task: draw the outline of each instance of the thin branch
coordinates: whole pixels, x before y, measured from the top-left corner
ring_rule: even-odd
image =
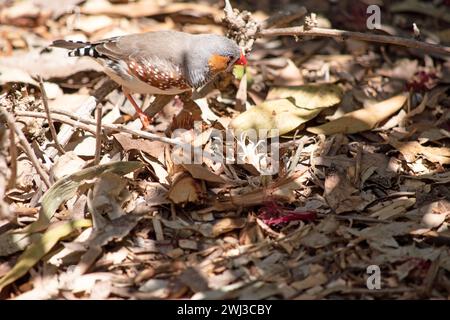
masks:
[[[101,83],[98,89],[96,89],[92,96],[91,96],[80,105],[73,113],[79,116],[89,116],[96,107],[98,103],[104,99],[107,95],[118,87],[118,84],[111,79],[105,78],[106,80]],[[65,126],[61,126],[58,136],[59,141],[63,146],[67,144],[71,138],[73,134],[74,130],[72,128]],[[58,150],[51,145],[46,151],[46,153],[50,158],[54,158],[57,154]],[[88,131],[95,135],[96,131],[90,131],[90,129],[86,131]],[[79,127],[83,129],[81,126],[73,125],[75,127]]]
[[[94,135],[97,133],[94,127],[88,124],[84,124],[87,122],[87,119],[80,118],[77,114],[71,114],[72,117],[67,118],[66,116],[62,116],[56,113],[62,113],[54,109],[52,117],[55,121],[63,123],[78,129],[86,131]],[[15,115],[19,117],[43,118],[45,119],[47,117],[45,113],[39,112],[19,111],[15,111]]]
[[[7,131],[12,132],[12,128],[9,126],[5,126],[4,123],[7,122],[4,115],[3,108],[0,108],[0,219],[6,219],[11,222],[15,220],[15,216],[10,209],[8,204],[4,200],[7,189],[10,183],[7,183],[8,168],[7,157],[7,152],[8,138]],[[12,144],[10,140],[9,146],[10,148]],[[8,180],[11,181],[11,178]]]
[[[64,149],[63,149],[58,140],[58,137],[52,120],[48,103],[48,99],[44,85],[42,78],[42,77],[39,76],[39,84],[42,96],[43,103],[47,117],[47,119],[52,137],[55,144],[56,149],[63,154],[65,153]]]
[[[103,129],[115,132],[123,132],[142,138],[169,144],[171,145],[189,149],[191,146],[190,144],[177,139],[169,138],[145,131],[137,130],[133,130],[121,125],[109,124],[102,124]],[[72,125],[95,134],[96,131],[93,126],[96,126],[96,121],[88,119],[80,118],[77,116],[61,110],[54,110],[53,119],[66,124]],[[45,113],[38,112],[16,111],[15,114],[21,117],[27,117],[44,118],[46,117]],[[203,152],[203,157],[210,159],[216,159],[217,156],[213,153],[205,150]],[[56,112],[61,114],[55,114]],[[73,120],[74,117],[77,120]],[[64,114],[63,116],[59,115]]]
[[[94,165],[96,165],[100,163],[101,152],[102,140],[102,104],[98,102],[96,109],[96,145],[95,152]]]
[[[139,137],[151,140],[158,141],[172,145],[183,146],[185,145],[182,141],[178,140],[157,135],[152,133],[139,130],[133,130],[120,125],[110,124],[102,124],[102,128],[112,131],[128,133]],[[75,115],[58,110],[59,111],[54,110],[54,112],[52,115],[55,120],[64,123],[77,127],[83,130],[89,131],[90,133],[95,134],[96,132],[95,128],[92,126],[96,126],[96,121],[90,120],[91,119],[80,118]],[[27,117],[42,118],[46,117],[45,113],[40,112],[16,111],[15,114],[21,117]],[[63,116],[55,113],[57,112],[63,114],[65,115]],[[74,120],[69,118],[76,118]]]
[[[450,47],[443,46],[439,45],[402,37],[382,35],[333,29],[313,27],[307,30],[302,26],[299,27],[282,28],[262,30],[258,34],[259,37],[290,36],[295,36],[299,37],[306,36],[325,37],[334,38],[342,40],[352,39],[357,40],[380,43],[384,43],[422,50],[439,54],[450,55]]]
[[[10,141],[9,145],[10,157],[10,175],[6,189],[7,190],[11,189],[15,186],[16,182],[17,174],[17,148],[15,135],[15,127],[13,122],[10,122],[10,118],[6,117],[6,120],[8,124],[9,130],[9,137]]]
[[[31,146],[28,142],[23,132],[18,128],[14,124],[14,117],[10,113],[3,109],[3,113],[7,120],[8,124],[13,126],[16,134],[23,149],[25,153],[40,176],[47,187],[50,188],[51,184],[50,179],[47,173],[41,165],[33,150]],[[44,112],[45,118],[48,117]]]

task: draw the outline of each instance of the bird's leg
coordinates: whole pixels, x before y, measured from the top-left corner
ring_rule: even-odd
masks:
[[[125,96],[130,102],[133,106],[140,119],[141,122],[144,129],[148,127],[152,121],[152,119],[147,116],[137,104],[133,98],[131,94],[127,89],[123,87],[122,90]]]

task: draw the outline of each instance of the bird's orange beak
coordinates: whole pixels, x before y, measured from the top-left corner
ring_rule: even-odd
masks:
[[[241,50],[240,58],[234,63],[237,65],[241,65],[246,66],[247,64],[247,60],[245,56],[243,51]]]

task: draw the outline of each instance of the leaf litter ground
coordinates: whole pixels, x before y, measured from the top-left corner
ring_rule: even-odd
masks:
[[[16,299],[132,299],[190,298],[195,299],[448,299],[450,290],[449,175],[449,152],[450,60],[448,56],[388,45],[375,45],[350,39],[340,43],[331,39],[262,38],[253,43],[239,28],[227,30],[251,49],[248,67],[220,77],[191,100],[187,96],[168,101],[147,132],[142,131],[131,106],[113,83],[106,81],[97,64],[88,59],[68,59],[65,52],[47,47],[55,38],[67,38],[92,41],[122,34],[170,29],[196,33],[222,33],[222,8],[204,3],[171,3],[161,6],[153,1],[87,1],[67,1],[63,7],[50,1],[14,1],[4,4],[0,16],[0,78],[1,92],[0,157],[0,297]],[[449,45],[450,20],[440,13],[448,9],[448,2],[378,1],[383,13],[382,33],[412,38],[412,22],[421,27],[421,40]],[[345,1],[304,1],[306,9],[289,4],[295,19],[283,22],[298,26],[304,23],[306,11],[315,13],[318,26],[371,33],[366,28],[365,2]],[[181,140],[213,153],[212,133],[234,128],[244,153],[244,165],[223,165],[205,156],[199,164],[177,164],[171,159],[180,151],[175,140],[168,138],[176,128],[187,128]],[[257,148],[245,139],[245,130],[252,129],[280,129],[280,168],[276,175],[259,174],[270,159],[260,156]],[[268,27],[280,22],[274,4],[245,1],[239,7],[253,12],[239,20],[252,31],[253,19]],[[380,271],[380,289],[370,289],[368,267],[376,265]],[[47,101],[56,134],[51,132],[43,100]],[[201,121],[202,135],[194,135],[192,128],[195,121]],[[38,76],[42,77],[47,100],[43,97]],[[140,97],[140,103],[151,104],[150,97]],[[101,131],[94,119],[102,117]],[[102,114],[96,109],[97,101],[102,104]]]

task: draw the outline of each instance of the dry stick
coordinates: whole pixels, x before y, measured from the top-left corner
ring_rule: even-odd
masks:
[[[97,104],[107,96],[113,90],[119,86],[113,80],[108,80],[103,82],[99,89],[94,92],[92,96],[91,96],[78,107],[74,113],[78,116],[90,116],[91,112],[96,108]],[[63,145],[67,144],[71,138],[74,132],[73,128],[63,125],[60,129],[58,136],[59,142]],[[46,154],[52,159],[57,153],[57,149],[50,147]],[[87,130],[95,136],[96,132],[95,130],[93,131]],[[74,125],[75,128],[80,126]]]
[[[119,132],[123,132],[131,134],[140,137],[173,145],[184,146],[184,143],[179,140],[169,138],[157,135],[152,133],[139,130],[133,130],[120,125],[108,124],[102,124],[102,128],[113,131]],[[92,126],[96,126],[96,121],[90,120],[91,119],[80,118],[67,112],[59,110],[57,112],[56,109],[52,115],[55,120],[64,123],[71,125],[90,132],[91,133],[95,134],[96,132]],[[44,113],[40,112],[32,112],[16,111],[15,114],[21,117],[28,117],[43,118],[47,116]],[[56,113],[64,114],[64,116],[57,114]],[[67,117],[75,118],[75,120],[68,118]]]
[[[88,120],[79,117],[75,114],[71,114],[75,120],[73,120],[65,116],[61,116],[61,115],[56,113],[55,109],[53,114],[52,112],[52,118],[56,121],[69,125],[77,129],[80,129],[88,132],[94,135],[96,134],[96,129],[89,125],[87,125],[82,121],[86,122]],[[46,114],[41,112],[16,111],[15,110],[15,115],[21,117],[42,118],[46,118]]]
[[[100,163],[101,150],[102,142],[102,105],[99,103],[96,108],[96,147],[95,152],[94,165],[96,165]]]
[[[347,31],[335,29],[330,29],[314,27],[306,30],[303,26],[298,27],[282,28],[262,30],[257,35],[261,37],[286,36],[305,36],[328,37],[344,40],[351,39],[364,41],[391,44],[411,48],[424,50],[430,52],[447,55],[450,55],[450,48],[448,47],[407,38],[394,36],[379,35],[359,32]]]
[[[50,110],[48,104],[48,99],[44,85],[42,78],[42,77],[39,76],[39,84],[42,96],[44,108],[47,116],[47,120],[49,125],[50,131],[57,150],[63,154],[65,153],[64,149],[63,149],[58,140],[57,134],[51,117]]]
[[[2,111],[3,107],[0,110],[0,219],[6,219],[9,221],[15,221],[15,216],[10,209],[8,204],[4,201],[5,195],[9,185],[7,182],[8,169],[7,156],[7,152],[6,147],[8,143],[8,136],[7,131],[12,132],[11,126],[5,126],[4,123],[7,122],[4,115]],[[12,144],[10,140],[10,147]],[[3,96],[1,99],[5,98]],[[9,183],[11,180],[9,178]]]
[[[6,117],[8,124],[12,125],[22,147],[27,156],[30,160],[38,173],[48,188],[50,188],[51,184],[50,179],[48,175],[41,165],[33,150],[31,146],[28,142],[23,132],[14,125],[14,118],[10,113],[3,109],[4,116]]]
[[[118,87],[118,84],[110,79],[109,79],[102,83],[101,88],[97,89],[93,96],[95,97],[96,101],[96,146],[94,162],[95,165],[99,163],[101,154],[102,136],[102,109],[101,102],[107,95]]]
[[[191,144],[184,142],[180,140],[161,136],[152,133],[139,130],[133,130],[120,125],[108,124],[102,124],[102,128],[112,131],[120,132],[124,132],[130,134],[146,139],[157,141],[180,147],[187,150],[191,147]],[[95,134],[96,131],[91,127],[97,123],[89,119],[78,118],[78,117],[60,110],[54,112],[63,113],[64,117],[57,114],[53,114],[53,118],[58,121],[78,127],[88,131]],[[43,113],[39,112],[32,112],[16,111],[15,114],[22,117],[29,117],[44,118],[47,116]],[[216,159],[217,156],[213,153],[204,150],[202,155],[206,158],[211,159]],[[71,118],[76,118],[76,121],[69,119]]]
[[[11,163],[10,164],[10,177],[7,185],[6,190],[8,190],[14,187],[16,183],[17,173],[17,149],[15,136],[14,123],[10,123],[8,117],[7,120],[9,129],[9,133],[10,143],[9,147]]]

